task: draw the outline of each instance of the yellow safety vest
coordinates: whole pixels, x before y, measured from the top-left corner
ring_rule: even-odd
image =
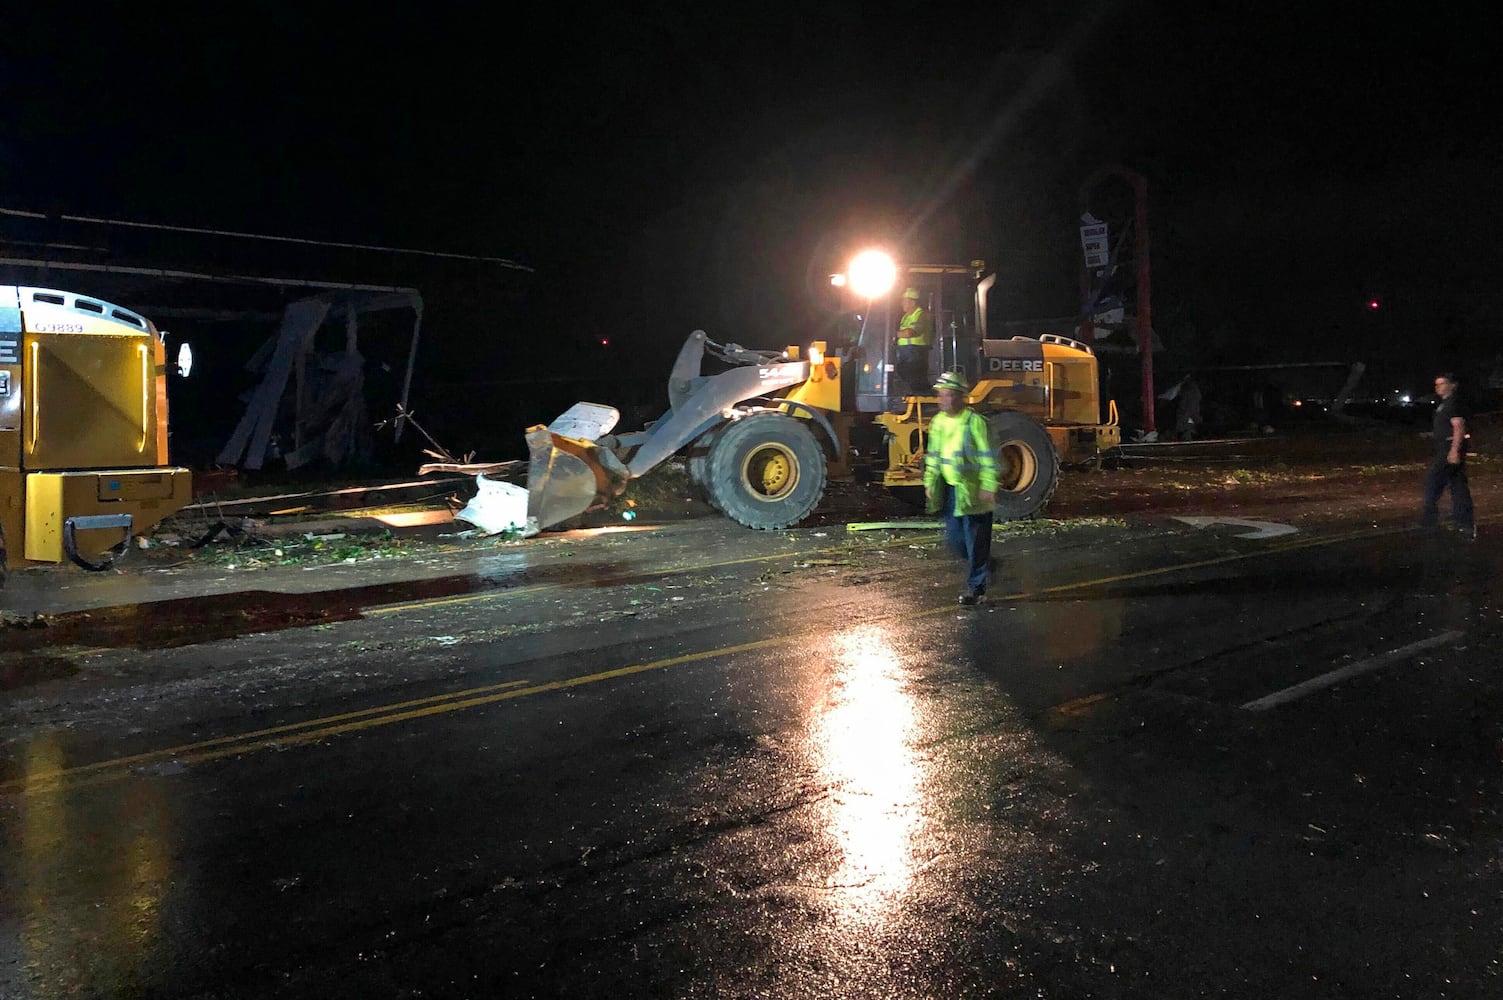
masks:
[[[984,514],[993,509],[979,500],[982,491],[995,493],[998,488],[997,458],[986,419],[975,411],[967,408],[954,417],[941,411],[933,417],[928,430],[925,447],[925,485],[927,494],[934,496],[941,481],[950,485],[955,495],[954,511],[959,514]]]
[[[904,315],[901,319],[896,342],[897,346],[929,346],[932,328],[932,322],[928,313],[920,306],[916,306],[914,310]]]

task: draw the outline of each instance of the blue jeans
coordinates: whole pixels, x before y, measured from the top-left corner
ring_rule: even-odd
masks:
[[[972,594],[983,595],[990,576],[990,558],[993,516],[989,513],[967,515],[954,513],[955,493],[949,484],[941,483],[944,491],[941,509],[947,512],[944,520],[946,544],[952,554],[966,562],[968,567],[967,586]]]
[[[1447,452],[1436,452],[1427,471],[1425,479],[1422,522],[1428,525],[1438,524],[1438,501],[1447,488],[1451,490],[1452,515],[1456,528],[1468,532],[1474,527],[1474,509],[1465,470],[1465,456],[1460,464],[1452,465],[1447,462]]]

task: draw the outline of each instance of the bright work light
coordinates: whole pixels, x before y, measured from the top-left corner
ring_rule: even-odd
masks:
[[[896,282],[897,270],[894,261],[888,254],[878,250],[867,250],[859,254],[852,260],[848,269],[849,285],[856,294],[865,298],[872,299],[886,294]]]

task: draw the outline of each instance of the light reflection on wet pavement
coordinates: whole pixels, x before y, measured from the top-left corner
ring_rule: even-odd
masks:
[[[841,863],[828,881],[842,899],[841,912],[867,923],[877,923],[900,907],[915,870],[915,837],[934,806],[923,799],[932,790],[913,745],[920,733],[919,707],[907,689],[907,675],[891,646],[892,637],[878,626],[869,625],[840,631],[832,637],[833,671],[825,698],[810,721],[820,777],[832,788],[828,798],[829,832]]]
[[[0,866],[14,912],[10,915],[21,957],[10,960],[33,980],[34,996],[48,1000],[116,989],[127,995],[145,989],[162,942],[162,907],[173,878],[171,816],[163,788],[153,783],[131,782],[117,785],[87,803],[62,795],[30,796],[19,806],[15,841],[5,843],[9,863]],[[27,746],[27,771],[41,773],[55,770],[65,762],[58,742],[42,737]]]

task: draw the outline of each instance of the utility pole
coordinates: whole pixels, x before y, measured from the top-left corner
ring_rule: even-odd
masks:
[[[1115,177],[1127,183],[1132,189],[1134,198],[1134,243],[1133,254],[1135,269],[1135,327],[1138,353],[1140,358],[1142,403],[1142,432],[1146,435],[1156,432],[1153,368],[1153,338],[1151,322],[1151,279],[1150,258],[1151,246],[1147,204],[1147,178],[1140,173],[1119,165],[1110,165],[1094,173],[1080,188],[1080,204],[1082,215],[1089,211],[1091,196],[1105,180]],[[1082,268],[1080,285],[1083,309],[1091,304],[1095,291],[1092,269],[1088,266]],[[1081,328],[1088,338],[1093,329],[1091,315],[1083,317]],[[1117,264],[1113,253],[1112,266]]]

